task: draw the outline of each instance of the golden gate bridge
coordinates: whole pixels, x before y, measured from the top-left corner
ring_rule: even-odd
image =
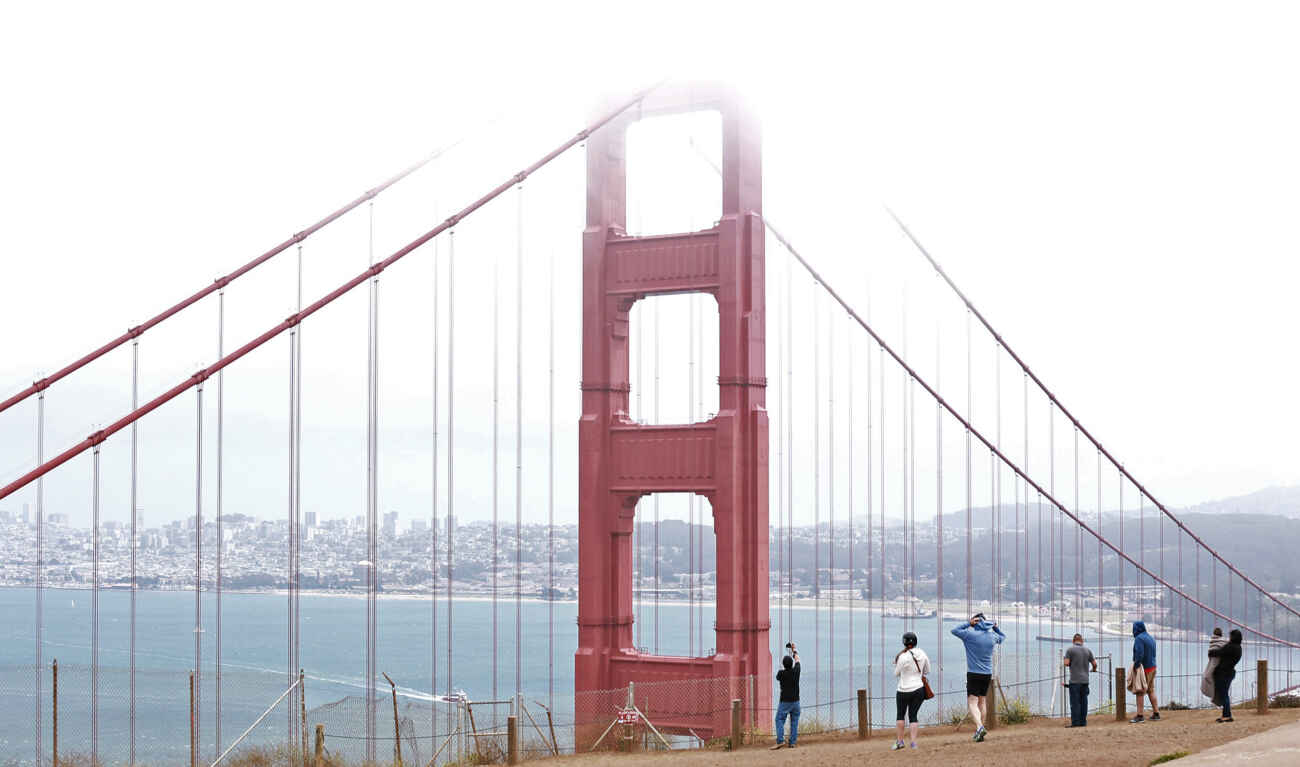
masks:
[[[1058,663],[1055,639],[1084,627],[1123,665],[1127,621],[1145,619],[1183,670],[1196,669],[1209,625],[1241,627],[1251,652],[1277,670],[1264,694],[1291,688],[1294,651],[1300,644],[1300,613],[1206,543],[1116,458],[1031,368],[898,217],[893,218],[934,279],[927,289],[959,329],[945,337],[936,321],[933,350],[910,349],[906,305],[892,339],[852,287],[830,278],[763,213],[761,128],[741,94],[723,84],[666,82],[606,103],[598,117],[387,255],[374,253],[374,210],[388,190],[459,151],[456,143],[432,153],[215,281],[1,402],[0,413],[34,401],[33,467],[0,488],[0,499],[27,492],[35,505],[33,641],[32,757],[50,762],[45,610],[46,483],[82,481],[66,465],[88,459],[93,526],[89,615],[90,758],[100,761],[100,591],[101,449],[111,441],[129,441],[131,599],[126,763],[136,763],[141,719],[137,714],[137,595],[139,423],[168,403],[192,396],[195,410],[192,671],[212,697],[194,696],[190,748],[219,758],[240,741],[223,728],[224,593],[225,371],[251,354],[287,338],[288,393],[284,672],[284,737],[293,748],[306,743],[302,673],[302,333],[313,317],[362,287],[367,295],[365,495],[364,748],[369,761],[386,742],[380,661],[381,371],[380,285],[385,272],[410,257],[432,259],[432,493],[429,499],[429,694],[447,705],[463,700],[453,623],[457,601],[457,436],[471,432],[492,434],[491,555],[490,699],[521,709],[527,695],[523,628],[525,506],[547,510],[547,712],[555,695],[555,394],[555,258],[576,260],[578,247],[552,256],[545,290],[525,280],[524,264],[537,251],[524,235],[525,185],[539,200],[556,193],[535,176],[566,154],[586,153],[586,221],[581,244],[581,415],[578,431],[579,578],[572,709],[562,721],[569,749],[589,744],[628,698],[665,734],[707,739],[729,731],[734,699],[748,727],[771,729],[773,649],[811,625],[812,703],[832,726],[857,727],[852,691],[871,686],[895,639],[886,620],[916,629],[933,616],[938,690],[957,673],[944,661],[945,619],[987,608],[1017,632],[1019,651],[1002,657],[999,677],[1046,713]],[[717,218],[685,231],[646,233],[629,220],[643,215],[629,204],[629,131],[643,121],[696,112],[717,113],[720,154],[715,158],[691,141],[690,152],[719,182]],[[493,256],[493,284],[457,285],[456,234],[514,197],[514,399],[514,521],[502,516],[500,498],[501,258]],[[63,380],[128,345],[132,362],[130,411],[71,445],[47,444],[47,398]],[[139,348],[154,329],[197,305],[217,304],[215,359],[150,399],[140,399]],[[660,496],[689,493],[686,655],[660,652]],[[226,296],[243,277],[286,254],[296,254],[295,310],[229,350]],[[368,267],[308,302],[303,295],[303,249],[334,223],[364,214],[369,232]],[[666,353],[689,358],[687,423],[658,423],[662,344],[658,297],[689,296],[686,337],[668,337]],[[547,498],[524,498],[525,454],[524,395],[546,395]],[[457,370],[458,319],[492,327],[491,366]],[[457,393],[492,379],[492,423],[458,423]],[[524,367],[524,325],[536,321],[549,327],[545,388]],[[1161,676],[1162,698],[1194,698],[1200,673]],[[465,724],[431,705],[427,739],[449,738]],[[1095,510],[1080,495],[1080,456],[1095,463]],[[215,596],[213,657],[204,656],[204,593]],[[513,641],[502,637],[499,605],[514,602]],[[716,410],[705,408],[705,369],[716,374]],[[712,604],[705,606],[705,549],[714,563]],[[812,573],[797,571],[795,549],[809,543]],[[811,513],[811,542],[801,540],[796,519]],[[216,523],[215,551],[204,551],[202,530]],[[525,293],[544,302],[536,318],[523,310]],[[701,534],[706,511],[712,516],[713,546]],[[498,661],[513,661],[513,685],[503,678]],[[205,450],[204,425],[215,429],[215,451]],[[514,552],[502,549],[500,533],[513,529]],[[836,651],[836,617],[848,643]],[[716,312],[716,339],[703,335]]]

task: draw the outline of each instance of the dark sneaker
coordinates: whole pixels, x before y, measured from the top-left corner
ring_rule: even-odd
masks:
[[[890,749],[894,751],[905,749],[905,745],[903,741],[897,740]]]
[[[792,749],[796,747],[796,743],[792,741],[790,742],[789,742],[787,747]]]
[[[974,736],[974,742],[984,742],[987,731],[982,725],[976,732]]]
[[[1139,715],[1134,718],[1130,720],[1130,723],[1141,723],[1145,721],[1144,716]]]
[[[1151,721],[1159,721],[1161,718],[1160,714],[1157,712],[1152,714],[1150,718]]]

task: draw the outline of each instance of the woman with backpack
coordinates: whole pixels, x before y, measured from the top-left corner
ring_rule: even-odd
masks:
[[[899,678],[896,695],[897,719],[896,725],[897,735],[892,750],[900,750],[904,748],[903,738],[910,715],[910,747],[915,750],[918,731],[918,715],[922,702],[933,696],[926,677],[930,670],[930,661],[925,652],[917,647],[918,639],[916,634],[909,631],[902,636],[903,648],[895,657],[895,675]]]

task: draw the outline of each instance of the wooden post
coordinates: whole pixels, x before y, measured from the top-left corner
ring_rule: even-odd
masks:
[[[315,727],[314,750],[314,767],[325,767],[324,754],[324,750],[325,728],[323,724],[317,724]]]
[[[190,767],[197,767],[198,763],[197,752],[197,735],[196,730],[195,707],[194,672],[192,670],[189,674],[189,723],[190,745]]]
[[[991,731],[995,729],[998,723],[997,704],[998,679],[994,677],[990,680],[986,702],[986,710],[984,713],[984,726],[986,730]]]
[[[58,748],[58,666],[57,659],[53,659],[52,668],[53,677],[52,696],[53,713],[52,728],[53,767],[58,767],[59,763]]]
[[[518,721],[517,715],[511,715],[507,717],[507,764],[516,766],[519,762],[519,744]]]
[[[864,689],[857,689],[857,696],[858,734],[858,739],[866,739],[869,734],[869,719],[866,690]]]
[[[396,696],[395,683],[386,673],[381,672],[386,680],[390,683],[392,694],[395,752],[395,767],[403,767],[401,752],[401,742],[397,700]]]
[[[1257,662],[1257,698],[1256,705],[1257,709],[1256,714],[1267,714],[1269,702],[1268,689],[1268,671],[1266,659],[1259,659]]]
[[[1120,667],[1115,669],[1115,693],[1114,697],[1115,707],[1115,720],[1121,722],[1126,719],[1126,668]]]
[[[548,726],[550,732],[552,743],[552,749],[556,756],[559,756],[558,747],[558,743],[556,736],[552,713],[548,707],[546,710],[547,714]]]
[[[742,701],[738,698],[732,700],[731,715],[731,731],[730,750],[737,750],[740,746],[742,742]]]
[[[307,762],[308,730],[305,703],[305,674],[301,668],[298,683],[298,698],[300,703],[301,745],[301,752],[303,763],[305,766]]]

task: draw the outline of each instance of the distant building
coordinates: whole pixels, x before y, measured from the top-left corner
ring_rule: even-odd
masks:
[[[68,526],[69,518],[66,513],[51,513],[48,517],[48,522],[52,525]]]
[[[26,525],[31,525],[33,521],[29,504],[25,503],[24,502],[22,514],[22,522]]]
[[[410,532],[415,533],[425,532],[428,529],[425,520],[417,518],[412,520],[410,524]]]
[[[317,527],[317,512],[309,511],[305,513],[305,523],[307,528],[310,529]]]
[[[397,533],[398,515],[397,511],[392,511],[383,515],[383,534],[388,537],[395,538]]]

